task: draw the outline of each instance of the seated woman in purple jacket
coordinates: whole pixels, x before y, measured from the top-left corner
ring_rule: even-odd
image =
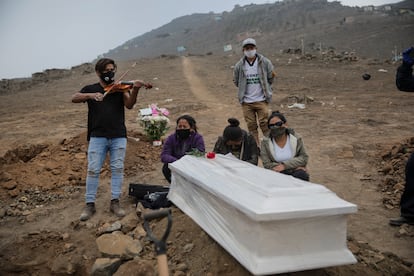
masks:
[[[205,152],[205,146],[203,138],[197,131],[197,127],[196,122],[192,116],[186,115],[182,115],[177,119],[176,124],[176,128],[175,132],[168,136],[164,143],[164,145],[161,154],[161,160],[164,164],[162,170],[165,177],[168,182],[171,183],[171,171],[168,167],[168,164],[173,162],[179,159],[185,155],[185,154],[194,150],[197,150],[201,152]]]

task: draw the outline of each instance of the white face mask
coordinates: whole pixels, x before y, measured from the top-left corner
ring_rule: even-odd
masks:
[[[251,49],[253,50],[246,50],[245,49],[244,54],[247,58],[251,58],[255,57],[256,53],[256,49]]]

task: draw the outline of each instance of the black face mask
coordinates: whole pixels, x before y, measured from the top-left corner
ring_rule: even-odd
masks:
[[[187,139],[190,135],[190,129],[177,129],[176,131],[176,135],[177,135],[179,139]]]
[[[272,137],[277,138],[283,136],[286,132],[286,128],[284,127],[279,127],[277,128],[270,128],[270,132]]]
[[[100,77],[100,78],[104,83],[108,85],[114,82],[114,80],[115,72],[113,71],[109,71],[105,73],[102,73]]]
[[[230,147],[232,151],[240,151],[241,149],[241,145],[231,145]]]

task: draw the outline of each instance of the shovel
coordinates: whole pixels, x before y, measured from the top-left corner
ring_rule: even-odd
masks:
[[[170,232],[172,221],[171,209],[164,209],[166,210],[154,211],[143,215],[144,223],[144,228],[149,238],[154,244],[157,257],[158,268],[159,276],[167,276],[169,275],[167,259],[166,252],[167,251],[166,244],[166,240]],[[151,229],[149,225],[149,221],[156,219],[161,219],[167,217],[168,221],[167,227],[161,239],[156,238],[153,234]]]

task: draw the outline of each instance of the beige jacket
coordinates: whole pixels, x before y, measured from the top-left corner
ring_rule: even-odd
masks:
[[[306,167],[308,160],[308,156],[305,150],[303,142],[301,137],[294,132],[293,129],[287,129],[290,140],[290,146],[295,155],[289,160],[282,163],[285,165],[286,170],[293,170],[299,167]],[[271,169],[280,164],[280,163],[276,161],[275,151],[273,141],[272,143],[272,138],[268,137],[264,137],[261,144],[261,157],[263,164],[264,168]]]

